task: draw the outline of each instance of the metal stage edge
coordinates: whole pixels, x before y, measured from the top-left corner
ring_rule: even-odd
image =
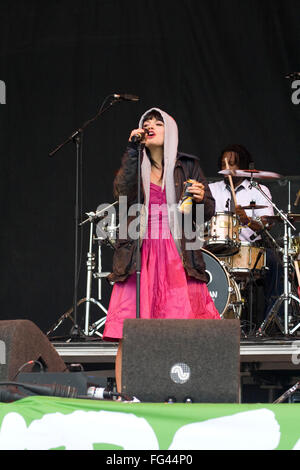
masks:
[[[246,339],[241,339],[240,346],[240,359],[241,367],[246,364],[253,365],[262,370],[279,369],[289,370],[290,369],[299,370],[300,375],[300,338],[278,339],[269,339],[261,338],[252,340]],[[117,343],[112,343],[99,340],[91,341],[90,340],[77,342],[52,342],[52,344],[65,363],[71,363],[92,364],[101,366],[106,363],[114,363],[118,345]]]

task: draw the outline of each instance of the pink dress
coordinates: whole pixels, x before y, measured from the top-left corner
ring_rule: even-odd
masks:
[[[221,319],[216,308],[205,283],[187,276],[183,267],[182,262],[169,228],[167,206],[165,193],[160,186],[151,183],[150,190],[149,212],[147,232],[142,244],[141,253],[140,312],[140,318],[147,319],[153,318],[168,319]],[[122,337],[123,321],[128,318],[136,318],[136,274],[132,274],[123,282],[115,283],[111,297],[103,335],[103,339],[109,341],[117,341]]]

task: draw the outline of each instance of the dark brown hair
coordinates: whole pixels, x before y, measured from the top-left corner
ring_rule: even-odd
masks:
[[[154,118],[159,121],[164,122],[163,118],[159,111],[152,109],[144,116],[142,123],[143,126],[144,122],[153,118]]]
[[[224,148],[219,156],[218,163],[218,169],[221,170],[222,168],[222,158],[225,152],[233,152],[237,154],[238,158],[237,165],[238,163],[239,169],[249,169],[254,163],[253,159],[251,155],[247,149],[243,146],[239,144],[230,144]]]
[[[151,109],[144,117],[142,122],[142,126],[147,120],[153,119],[153,118],[164,123],[163,117],[162,116],[160,112],[154,109]],[[156,162],[151,158],[151,154],[149,150],[150,149],[145,148],[146,152],[151,164],[151,166],[156,166],[154,167],[159,168]],[[163,176],[164,168],[164,158],[162,161],[162,174]],[[162,175],[161,178],[162,180]]]

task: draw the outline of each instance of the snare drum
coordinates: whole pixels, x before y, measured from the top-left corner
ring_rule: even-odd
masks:
[[[231,257],[222,258],[228,267],[229,271],[233,274],[234,278],[238,279],[242,279],[249,276],[251,271],[256,276],[260,276],[264,268],[266,268],[266,252],[265,248],[255,246],[247,242],[241,242],[240,248],[238,253]]]
[[[239,319],[242,312],[242,303],[240,291],[237,284],[234,279],[229,276],[224,263],[220,262],[217,257],[207,251],[202,249],[202,253],[206,267],[206,272],[209,278],[209,281],[207,285],[209,292],[222,319]]]
[[[208,233],[205,245],[205,249],[213,253],[217,256],[229,256],[233,255],[239,251],[240,242],[239,237],[239,226],[238,217],[233,212],[217,212],[208,223]]]

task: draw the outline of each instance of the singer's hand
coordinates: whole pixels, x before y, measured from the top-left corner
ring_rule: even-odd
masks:
[[[203,201],[205,193],[205,188],[203,184],[199,182],[195,181],[194,181],[192,185],[188,187],[188,191],[193,195],[193,198],[196,203],[199,203]]]
[[[141,135],[143,136],[141,140],[138,141],[145,144],[147,135],[145,131],[145,129],[139,128],[138,129],[134,129],[131,133],[129,139],[129,141],[132,141],[132,138],[137,135]]]

